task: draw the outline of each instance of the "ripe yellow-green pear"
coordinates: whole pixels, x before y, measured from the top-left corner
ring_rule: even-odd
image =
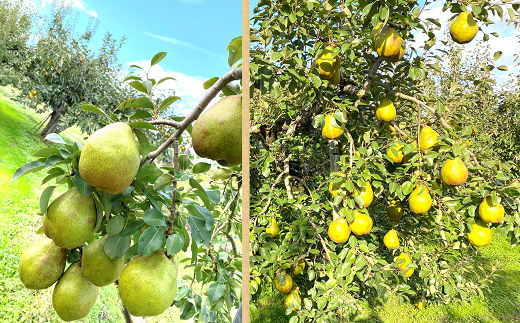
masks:
[[[399,55],[401,48],[402,38],[398,34],[395,29],[387,25],[380,30],[374,37],[374,43],[375,49],[379,56],[385,59],[392,59],[395,55]]]
[[[342,243],[347,241],[350,235],[351,231],[351,230],[347,221],[342,217],[338,217],[337,219],[332,222],[329,226],[328,230],[328,234],[332,241],[336,243]]]
[[[399,246],[399,241],[397,233],[395,230],[390,230],[385,235],[383,241],[385,245],[388,249],[397,249]]]
[[[400,61],[406,52],[406,47],[404,42],[402,42],[401,46],[400,51],[386,60],[388,61],[396,63],[396,62]]]
[[[390,157],[394,164],[395,163],[401,163],[403,160],[404,156],[402,151],[404,146],[400,144],[397,142],[395,142],[389,147],[387,151],[387,155]],[[392,150],[392,149],[397,151],[397,156]]]
[[[441,180],[446,184],[452,186],[456,186],[463,185],[466,181],[468,177],[468,169],[459,157],[454,158],[446,160],[445,164],[441,167]]]
[[[19,264],[19,275],[22,282],[27,288],[37,290],[44,289],[49,287],[60,278],[64,270],[66,262],[67,249],[61,248],[55,245],[55,243],[50,239],[46,238],[33,244],[22,252]]]
[[[299,259],[297,265],[298,266],[292,266],[290,269],[290,270],[293,275],[297,275],[302,273],[305,268],[306,263],[305,263],[304,259]]]
[[[88,315],[96,301],[99,293],[99,288],[83,277],[79,263],[78,261],[69,266],[54,288],[52,299],[53,307],[60,318],[65,321],[72,321],[81,319]]]
[[[82,150],[79,162],[79,172],[84,181],[101,191],[105,191],[110,194],[117,194],[122,192],[129,187],[137,174],[140,163],[140,156],[137,145],[131,128],[128,124],[121,122],[117,122],[106,126],[94,132],[87,140]]]
[[[437,143],[438,133],[430,127],[425,127],[420,130],[419,138],[420,150],[425,154],[426,150],[432,147]]]
[[[319,73],[320,78],[329,80],[333,79],[338,72],[340,68],[340,64],[341,64],[339,55],[333,58],[334,48],[330,46],[327,46],[322,53],[315,59],[315,63]]]
[[[456,43],[463,44],[469,43],[475,37],[477,33],[479,28],[471,13],[469,11],[465,11],[460,13],[456,19],[450,27],[450,34],[452,38]]]
[[[372,220],[368,214],[362,213],[356,210],[355,213],[355,217],[352,223],[349,225],[352,232],[357,235],[362,235],[370,233],[372,229],[373,224]]]
[[[482,202],[479,206],[479,215],[482,220],[489,223],[498,223],[502,221],[504,217],[505,213],[504,207],[499,203],[493,207],[491,196],[487,196]]]
[[[241,164],[242,156],[242,95],[233,95],[224,97],[211,107],[202,113],[196,121],[192,130],[192,139],[193,147],[198,156],[210,159],[217,161],[220,165],[228,167]]]
[[[400,259],[404,259],[404,263],[397,264],[397,267],[402,270],[406,272],[408,272],[410,269],[406,267],[412,263],[411,259],[405,252],[401,252],[399,256],[397,257],[398,261]]]
[[[468,241],[473,245],[477,247],[485,247],[489,245],[492,239],[492,234],[491,230],[486,223],[481,220],[477,220],[472,226],[472,231],[467,233]]]
[[[339,128],[335,127],[331,124],[331,119],[333,116],[333,114],[329,114],[325,116],[325,121],[324,125],[322,129],[322,136],[325,138],[330,139],[334,139],[338,138],[343,134],[345,129],[345,125],[340,125],[340,127]]]
[[[390,219],[396,221],[400,220],[403,216],[404,212],[404,210],[399,200],[397,200],[399,199],[393,200],[387,208],[387,214]]]
[[[175,298],[177,291],[178,260],[174,257],[166,256],[166,249],[159,249],[151,255],[147,257],[141,256],[133,259],[128,263],[123,271],[119,280],[119,292],[121,300],[126,307],[129,313],[135,316],[155,316],[160,314],[169,308]]]
[[[291,276],[287,274],[283,274],[279,273],[275,278],[275,287],[279,292],[284,293],[289,293],[292,289],[293,285],[293,281]]]
[[[47,216],[43,216],[43,226],[45,235],[54,241],[57,246],[69,249],[75,248],[83,244],[93,233],[95,227],[97,215],[94,199],[92,195],[85,197],[79,194],[75,185],[66,192],[54,200],[49,206],[47,212]]]
[[[410,195],[409,200],[409,206],[412,212],[417,214],[421,214],[425,213],[429,210],[432,205],[432,200],[427,187],[423,185],[418,185]]]
[[[385,99],[381,100],[381,101],[376,111],[376,116],[378,120],[386,122],[390,122],[394,120],[396,116],[396,110],[391,100],[385,98]]]
[[[95,285],[101,287],[112,283],[119,278],[121,273],[123,270],[125,265],[124,261],[124,257],[112,259],[107,256],[104,250],[104,245],[108,235],[107,235],[89,244],[84,250],[81,259],[81,267],[83,275],[85,278]]]
[[[373,192],[370,182],[367,181],[366,184],[367,185],[363,188],[361,188],[361,191],[355,190],[355,194],[361,197],[364,203],[364,207],[366,208],[370,206],[373,200],[374,195]]]
[[[272,237],[273,238],[274,238],[278,235],[280,231],[279,226],[278,226],[275,218],[273,218],[270,225],[266,229],[266,233],[270,233]]]
[[[296,287],[285,297],[284,301],[284,305],[285,309],[289,309],[289,306],[292,310],[292,308],[296,308],[301,305],[301,300],[298,287]]]

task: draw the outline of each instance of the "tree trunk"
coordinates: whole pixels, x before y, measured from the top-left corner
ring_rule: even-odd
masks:
[[[50,119],[46,126],[42,131],[40,134],[40,137],[45,138],[48,134],[52,133],[56,130],[60,117],[61,119],[61,115],[57,110],[52,112]]]

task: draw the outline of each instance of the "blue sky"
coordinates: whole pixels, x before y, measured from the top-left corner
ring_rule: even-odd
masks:
[[[162,83],[175,89],[177,95],[181,96],[184,100],[179,104],[179,108],[188,108],[198,101],[204,93],[202,83],[209,78],[222,75],[230,70],[227,60],[228,55],[227,46],[232,38],[242,35],[242,0],[155,0],[150,2],[131,0],[72,0],[79,13],[79,22],[75,30],[80,33],[84,32],[89,16],[95,16],[100,22],[98,30],[91,44],[91,49],[98,50],[101,46],[103,37],[108,30],[117,39],[126,36],[126,40],[118,55],[118,60],[122,65],[136,64],[145,66],[157,52],[165,51],[169,54],[151,71],[152,77],[158,78],[172,75],[178,81]],[[51,0],[42,0],[43,12],[48,12]],[[125,65],[122,70],[128,70]]]

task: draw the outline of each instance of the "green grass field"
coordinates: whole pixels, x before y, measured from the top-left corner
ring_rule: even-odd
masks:
[[[36,214],[39,210],[39,197],[46,186],[41,186],[41,181],[45,175],[45,170],[26,175],[14,181],[10,181],[15,170],[25,163],[36,159],[30,155],[45,145],[37,136],[32,137],[32,128],[42,117],[10,100],[11,91],[0,86],[0,322],[62,322],[53,309],[51,299],[53,287],[40,291],[30,290],[24,287],[19,278],[18,269],[19,258],[23,250],[43,237],[34,233],[41,226],[41,217]],[[82,322],[125,322],[121,311],[122,305],[119,299],[116,286],[112,284],[101,288],[98,300],[89,314]],[[145,321],[149,322],[180,322],[179,311],[175,306],[161,315]],[[59,134],[66,140],[70,141],[74,140],[81,141],[84,136],[77,127],[72,127]],[[179,276],[191,274],[189,270],[181,268]],[[60,190],[54,193],[53,198],[57,196],[66,189],[60,186]]]

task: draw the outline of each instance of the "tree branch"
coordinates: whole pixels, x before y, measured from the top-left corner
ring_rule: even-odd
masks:
[[[179,128],[180,124],[180,122],[175,121],[171,120],[161,119],[156,119],[158,120],[147,121],[152,124],[156,124],[167,125],[175,128]]]

